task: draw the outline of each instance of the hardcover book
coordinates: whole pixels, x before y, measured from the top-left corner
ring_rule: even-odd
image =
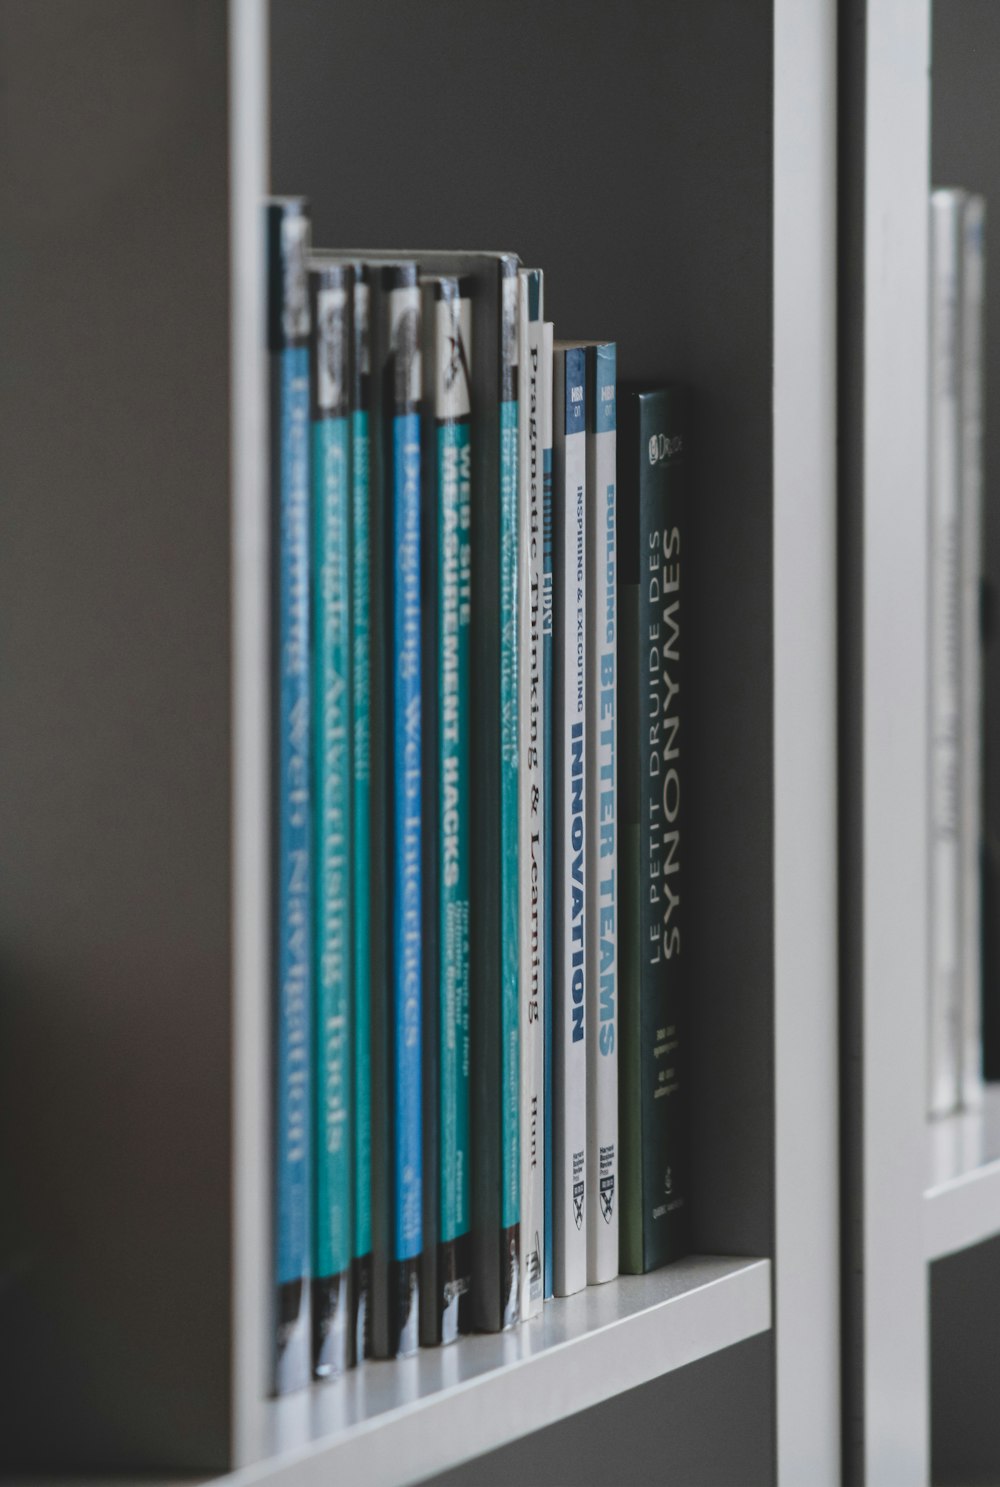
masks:
[[[318,1378],[343,1373],[351,1354],[348,1288],[352,1254],[352,932],[353,916],[351,863],[352,751],[350,578],[351,574],[351,333],[353,317],[354,270],[350,265],[312,261],[309,271],[311,337],[310,342],[312,530],[312,719],[314,776],[313,885],[314,1170],[312,1298],[313,1369]]]
[[[521,1152],[520,1193],[521,1317],[538,1315],[543,1303],[545,1223],[544,1202],[544,938],[544,902],[545,864],[543,743],[544,713],[542,619],[543,480],[541,430],[543,326],[543,275],[538,269],[519,270],[519,601],[518,615],[520,798],[520,1124]]]
[[[617,911],[617,737],[616,366],[615,343],[587,345],[587,623],[586,878],[587,978],[588,1282],[595,1285],[618,1275],[619,1247],[617,1198],[618,1086],[617,1013],[618,984]]]
[[[311,1374],[309,1286],[310,1263],[311,1117],[311,836],[309,486],[309,308],[306,267],[309,244],[309,210],[301,198],[270,199],[266,207],[268,347],[269,351],[274,619],[272,635],[275,707],[273,712],[274,918],[275,1032],[274,1177],[275,1344],[274,1387],[278,1394],[304,1387]]]
[[[424,611],[424,851],[426,891],[424,909],[424,1244],[421,1271],[421,1341],[426,1345],[451,1341],[471,1326],[470,941],[470,742],[471,736],[470,671],[472,467],[470,363],[471,351],[471,299],[456,276],[422,279],[423,489],[425,576]]]
[[[641,1274],[685,1253],[689,1208],[684,1073],[684,1016],[687,891],[683,869],[687,847],[684,799],[689,725],[685,717],[687,659],[691,649],[687,623],[687,473],[690,456],[687,395],[681,388],[618,393],[618,524],[619,594],[618,663],[621,757],[619,773],[619,1088],[620,1264],[623,1271]]]
[[[567,1296],[587,1285],[587,1142],[586,789],[587,680],[585,664],[586,610],[586,357],[582,347],[555,342],[553,376],[553,713],[555,724],[553,755],[553,1160],[554,1294]]]

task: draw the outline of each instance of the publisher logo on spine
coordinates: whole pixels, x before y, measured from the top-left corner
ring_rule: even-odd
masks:
[[[653,466],[668,459],[681,452],[683,447],[682,436],[669,437],[664,434],[650,436],[648,447],[649,464]]]

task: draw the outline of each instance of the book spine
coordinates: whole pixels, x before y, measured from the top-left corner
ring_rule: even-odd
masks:
[[[544,1093],[543,1122],[544,1227],[543,1232],[543,1292],[546,1299],[553,1295],[553,1143],[552,1139],[553,1083],[553,872],[553,748],[554,726],[553,701],[553,622],[552,469],[553,323],[543,322],[540,386],[543,492],[542,592],[543,758],[543,839],[546,845],[543,855],[543,986]]]
[[[587,1282],[586,1184],[586,932],[585,771],[587,723],[585,657],[586,613],[586,369],[583,349],[556,347],[554,355],[554,469],[553,492],[554,571],[553,592],[554,707],[557,726],[554,754],[554,998],[554,1293],[564,1297],[582,1288]]]
[[[962,1013],[961,1104],[968,1109],[981,1104],[983,1092],[982,1004],[983,704],[983,663],[980,620],[982,574],[983,478],[982,470],[985,259],[985,201],[980,195],[966,197],[963,218],[962,321],[962,460],[961,515],[962,691],[961,712],[962,764],[961,847],[962,861]]]
[[[420,294],[414,264],[396,271],[398,281],[389,291],[390,359],[393,377],[391,511],[391,730],[391,1002],[393,1033],[393,1239],[390,1291],[396,1307],[395,1350],[398,1355],[415,1351],[418,1344],[419,1304],[418,1265],[422,1242],[421,993],[422,836],[421,831],[421,732],[420,355]]]
[[[542,635],[542,477],[540,408],[543,278],[540,270],[521,270],[519,274],[519,316],[520,380],[519,451],[520,597],[519,601],[520,905],[520,1076],[521,1195],[520,1216],[521,1319],[539,1314],[543,1300],[544,1206],[544,826]]]
[[[500,1299],[501,1327],[507,1327],[518,1321],[520,1296],[519,985],[519,837],[518,618],[518,277],[513,262],[501,282],[500,520],[500,621],[501,625],[500,676],[501,754],[500,785],[501,1012],[500,1039],[500,1158],[501,1170]]]
[[[352,1208],[353,1230],[351,1293],[351,1359],[357,1363],[371,1352],[372,1221],[371,1196],[372,1179],[370,893],[371,853],[370,847],[371,777],[370,742],[370,693],[371,679],[369,627],[371,550],[369,510],[371,495],[370,462],[370,289],[366,269],[358,267],[354,284],[352,377],[351,554],[352,703],[353,723],[352,774],[352,816],[354,1041],[353,1060],[354,1147]]]
[[[435,355],[432,363],[437,497],[433,514],[437,558],[435,569],[436,652],[434,674],[437,721],[437,899],[430,909],[437,915],[436,936],[440,956],[436,982],[439,1053],[438,1086],[438,1253],[436,1306],[440,1340],[447,1343],[471,1327],[470,1058],[470,852],[471,773],[470,634],[472,581],[470,545],[472,470],[470,360],[472,351],[472,304],[456,279],[438,280],[434,308]]]
[[[352,1034],[351,714],[350,545],[351,484],[350,353],[354,271],[340,264],[310,268],[310,338],[312,534],[312,681],[311,704],[314,774],[313,886],[314,1172],[312,1299],[313,1371],[320,1378],[341,1374],[348,1365],[350,1329],[348,1291],[351,1258]]]
[[[946,1114],[958,1107],[961,1048],[961,875],[959,853],[960,783],[960,562],[961,414],[959,388],[960,366],[961,193],[933,192],[931,208],[931,314],[930,337],[931,381],[931,552],[931,752],[930,805],[931,845],[929,1080],[929,1110],[932,1115]]]
[[[275,963],[276,995],[274,1160],[275,1164],[275,1392],[280,1394],[305,1386],[311,1374],[309,1301],[311,1141],[311,952],[309,648],[309,307],[305,264],[309,243],[309,221],[304,202],[274,202],[267,206],[268,286],[268,339],[271,356],[272,478],[276,562],[274,648],[277,700],[275,715]]]
[[[617,888],[616,573],[616,346],[611,342],[587,348],[587,498],[588,565],[587,582],[587,717],[586,824],[587,1024],[587,1233],[588,1283],[595,1284],[615,1278],[619,1268],[619,1232],[616,1206],[618,1119],[617,1006],[618,995]]]
[[[686,582],[685,494],[689,436],[686,399],[682,392],[672,389],[638,397],[622,421],[623,457],[619,465],[619,548],[623,577],[619,672],[623,737],[637,737],[638,768],[623,775],[619,892],[621,915],[620,1043],[622,1063],[620,1111],[621,1168],[621,1269],[646,1272],[686,1252],[688,1199],[683,1022],[684,883],[682,867],[687,844],[683,778],[688,745],[684,709],[689,644],[682,611]]]
[[[443,1089],[441,980],[445,948],[440,938],[438,913],[443,894],[439,840],[442,816],[441,715],[438,696],[441,623],[438,600],[442,568],[438,536],[440,490],[438,405],[436,392],[439,375],[438,299],[456,289],[454,278],[421,277],[421,439],[422,657],[421,664],[422,806],[422,1030],[422,1247],[420,1259],[419,1338],[421,1347],[437,1346],[443,1340],[439,1257],[441,1193],[445,1175],[441,1122]]]

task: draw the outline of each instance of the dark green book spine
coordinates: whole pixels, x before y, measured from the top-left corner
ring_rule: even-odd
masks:
[[[684,1048],[684,972],[688,923],[684,865],[688,850],[685,799],[689,747],[686,674],[691,643],[687,625],[687,470],[690,457],[688,403],[683,389],[665,388],[621,395],[619,447],[619,665],[621,717],[620,812],[621,975],[620,1022],[621,1270],[635,1274],[650,1270],[686,1252],[689,1209]]]

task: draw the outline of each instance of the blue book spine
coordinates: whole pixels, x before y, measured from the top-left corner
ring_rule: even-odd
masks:
[[[393,1283],[398,1309],[397,1353],[416,1350],[419,1332],[418,1262],[422,1246],[422,1129],[421,1098],[422,903],[421,606],[420,294],[414,266],[412,280],[390,291],[390,343],[395,393],[392,417],[391,554],[393,576],[391,689],[392,701],[392,987],[394,1082],[395,1086],[393,1144],[394,1183],[393,1256],[396,1272]]]
[[[434,349],[422,366],[426,396],[434,408],[436,443],[435,511],[436,573],[437,807],[438,1081],[439,1264],[437,1277],[441,1340],[447,1343],[469,1328],[471,1285],[470,959],[471,676],[470,637],[472,586],[470,534],[472,503],[471,391],[470,386],[472,302],[456,278],[435,280],[432,325],[425,327],[425,342]]]
[[[543,598],[542,621],[543,651],[543,796],[545,852],[544,859],[544,1017],[544,1295],[546,1299],[553,1295],[553,952],[552,927],[553,891],[553,738],[554,734],[552,669],[553,665],[553,560],[552,527],[553,459],[552,413],[553,325],[547,321],[544,326],[540,380],[541,384],[543,485]]]
[[[353,940],[354,1020],[353,1098],[354,1112],[353,1233],[351,1294],[352,1316],[352,1360],[361,1361],[371,1350],[372,1220],[372,1124],[370,904],[371,861],[370,596],[371,533],[369,504],[371,497],[370,446],[370,288],[365,267],[358,265],[354,284],[352,382],[352,578],[351,582],[353,746],[352,856],[353,872],[354,932]]]
[[[352,785],[351,758],[351,630],[350,626],[351,522],[350,332],[353,292],[353,268],[339,264],[321,264],[310,269],[312,419],[312,713],[314,781],[314,952],[313,975],[315,1087],[313,1257],[312,1281],[313,1365],[317,1378],[343,1373],[349,1358],[348,1286],[352,1246],[351,1209],[352,1085],[352,875],[350,869]]]
[[[309,307],[305,266],[310,222],[302,201],[275,201],[267,205],[268,283],[268,330],[272,384],[272,474],[276,563],[275,614],[275,938],[276,1010],[275,1043],[275,1274],[276,1298],[274,1387],[279,1394],[305,1386],[310,1374],[309,1283],[310,1265],[311,1109],[311,779],[310,710],[309,370],[308,357]]]

